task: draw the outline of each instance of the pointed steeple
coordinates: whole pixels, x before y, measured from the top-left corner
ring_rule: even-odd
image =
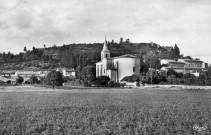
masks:
[[[107,43],[106,39],[106,35],[105,38],[103,49],[102,51],[108,51]]]
[[[106,35],[105,37],[105,41],[103,46],[103,50],[101,52],[101,60],[103,60],[105,58],[109,58],[110,56],[110,51],[108,49],[106,39]]]

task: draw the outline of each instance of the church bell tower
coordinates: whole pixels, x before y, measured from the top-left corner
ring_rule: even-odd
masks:
[[[110,58],[110,51],[108,49],[106,40],[106,36],[105,35],[105,40],[104,44],[103,49],[101,52],[101,60],[103,60],[105,58]]]

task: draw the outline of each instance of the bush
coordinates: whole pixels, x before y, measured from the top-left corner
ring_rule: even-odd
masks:
[[[183,77],[183,73],[177,73],[176,76],[178,78],[182,78]]]
[[[171,75],[167,77],[168,83],[171,84],[176,84],[176,75]]]
[[[64,77],[63,78],[63,82],[68,82],[76,80],[74,79],[76,78]]]
[[[206,76],[204,75],[199,75],[201,76],[197,77],[196,82],[197,86],[198,85],[204,86],[206,81]]]
[[[183,77],[183,73],[178,73],[172,69],[171,69],[167,71],[167,76],[174,75],[177,77],[175,78],[182,78]]]
[[[108,86],[108,81],[109,83],[110,79],[108,76],[99,76],[101,77],[97,77],[94,81],[94,84],[98,86],[103,86],[104,87]]]
[[[188,73],[183,76],[185,86],[186,85],[196,85],[196,77],[192,74]]]
[[[40,82],[39,81],[37,77],[33,75],[33,76],[30,77],[31,82],[32,84]]]
[[[84,81],[79,79],[76,79],[74,82],[74,86],[82,86],[84,83]]]
[[[16,83],[19,84],[20,84],[24,81],[23,77],[19,76],[18,77],[16,80]]]
[[[114,87],[116,88],[120,87],[120,83],[114,83]]]
[[[108,87],[114,87],[114,83],[115,85],[114,81],[109,81],[108,83]]]
[[[91,87],[91,85],[88,81],[84,81],[83,84],[84,87]]]
[[[177,76],[177,72],[175,70],[171,69],[167,71],[167,76],[173,75]]]
[[[120,83],[120,87],[122,87],[126,86],[126,83]]]
[[[46,83],[49,85],[53,85],[60,86],[63,84],[63,78],[61,73],[54,70],[50,72],[49,72],[46,78],[44,79],[46,79],[45,82]]]
[[[166,82],[167,81],[166,77],[162,76],[158,74],[156,74],[153,79],[154,80],[152,80],[154,84],[159,84],[161,82]]]

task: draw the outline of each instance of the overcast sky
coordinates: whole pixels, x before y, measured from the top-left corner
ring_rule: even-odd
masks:
[[[85,43],[104,42],[104,35],[107,35],[108,41],[113,39],[118,43],[120,37],[129,38],[131,42],[153,42],[162,45],[169,46],[177,44],[182,54],[189,55],[195,58],[199,58],[211,64],[211,0],[0,0],[0,52],[9,52],[18,53],[23,50],[24,46],[31,50],[33,46],[42,48],[45,43],[47,47],[55,44],[59,46],[64,44],[77,43]]]

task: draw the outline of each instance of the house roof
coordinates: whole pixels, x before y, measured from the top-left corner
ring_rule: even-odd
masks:
[[[5,70],[1,71],[1,74],[15,74],[15,72],[13,71],[8,71],[10,70],[6,71],[8,70]]]
[[[9,81],[9,79],[4,77],[0,76],[0,81],[5,82]]]
[[[39,75],[42,74],[38,71],[17,71],[17,74],[28,75]]]
[[[66,70],[68,72],[74,72],[76,70],[73,68],[67,68],[63,67],[65,68],[60,67],[60,68],[55,69],[58,71]]]
[[[201,63],[203,62],[199,60],[189,59],[178,59],[177,61],[170,59],[163,59],[161,60],[165,60],[172,63],[174,62],[175,63],[182,63],[186,64],[186,62],[197,62]]]
[[[173,63],[182,64],[186,64],[184,62],[176,61],[171,61],[168,63]]]
[[[189,59],[183,59],[187,62],[196,62],[203,63],[203,62],[199,60]]]
[[[187,64],[183,61],[185,60],[179,59],[176,61],[177,60],[167,59],[161,59],[164,60],[170,63],[174,63],[183,64]]]
[[[139,77],[137,75],[134,75],[130,76],[125,76],[121,81],[131,82],[135,82],[139,80]]]
[[[139,57],[135,55],[128,54],[124,54],[126,55],[123,55],[111,58],[104,58],[107,60],[112,60],[116,58],[137,58],[138,60]],[[98,64],[96,63],[101,63],[102,61],[103,60],[100,61],[95,63]]]

